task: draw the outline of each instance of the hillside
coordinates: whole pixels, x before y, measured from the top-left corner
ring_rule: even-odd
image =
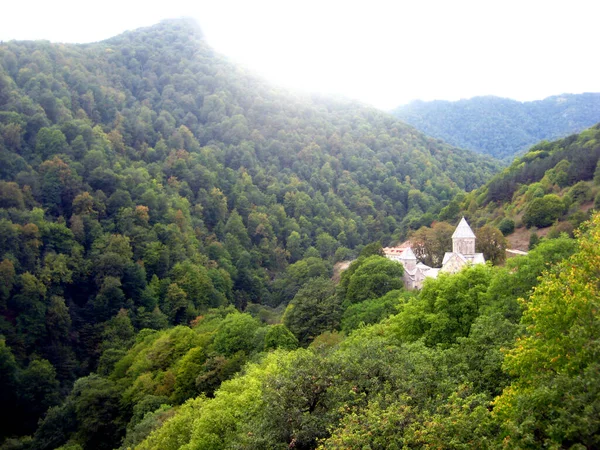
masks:
[[[443,140],[451,144],[502,159],[510,159],[540,141],[557,139],[583,130],[600,121],[600,93],[585,93],[583,94],[564,94],[537,101],[525,102],[490,96],[452,102],[446,101],[416,101],[396,109],[392,113],[397,117],[429,135]]]
[[[600,209],[600,123],[582,132],[556,141],[539,143],[480,188],[465,195],[460,195],[441,211],[439,218],[453,222],[463,214],[477,227],[487,224],[494,224],[509,236],[516,227],[519,236],[514,238],[514,242],[519,241],[522,251],[523,236],[533,234],[537,236],[555,237],[562,232],[572,235],[582,222],[588,218],[593,209]],[[537,234],[536,229],[543,229]]]
[[[81,436],[82,441],[115,443],[139,398],[130,398],[124,411],[119,408],[121,391],[104,377],[127,364],[116,365],[132,346],[158,338],[153,355],[160,359],[151,377],[160,386],[138,414],[171,394],[180,368],[187,378],[172,401],[178,404],[200,393],[209,395],[269,343],[296,342],[288,330],[264,325],[278,314],[264,306],[283,307],[316,278],[330,276],[334,261],[355,258],[366,244],[376,241],[389,242],[430,221],[456,194],[479,187],[497,171],[497,161],[431,139],[389,115],[361,105],[292,94],[265,83],[212,51],[193,23],[178,19],[93,44],[67,45],[44,42],[9,42],[0,44],[0,400],[9,414],[0,426],[0,437],[31,435],[48,408],[91,391],[101,392],[110,417],[122,417],[94,431],[95,412],[89,411],[90,435]],[[212,341],[216,327],[231,327],[208,353],[198,350],[183,365],[176,359],[191,346]],[[255,330],[258,347],[227,341],[241,329]],[[196,337],[185,331],[190,323],[202,323],[207,335]],[[236,306],[260,318],[227,319]],[[187,342],[171,354],[164,349],[179,338]],[[94,405],[80,406],[79,416]],[[172,330],[158,336],[149,330]],[[192,364],[192,373],[179,366]]]

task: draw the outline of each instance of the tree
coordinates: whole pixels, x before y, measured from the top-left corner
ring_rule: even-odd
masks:
[[[120,349],[128,349],[134,341],[135,332],[128,314],[128,311],[124,309],[120,309],[116,316],[115,316],[107,322],[103,334],[103,340],[102,345],[103,349],[113,348]]]
[[[436,222],[430,227],[422,227],[410,236],[411,245],[414,252],[418,259],[425,264],[434,267],[440,267],[445,253],[452,247],[452,235],[454,231],[454,227],[444,222]]]
[[[0,181],[0,208],[11,208],[24,209],[25,207],[24,200],[22,192],[19,188],[18,184],[14,182],[10,182]]]
[[[367,258],[367,257],[375,255],[383,257],[385,256],[383,250],[382,246],[380,242],[373,242],[375,243],[366,244],[361,251],[359,256]]]
[[[46,324],[50,340],[55,341],[64,341],[68,339],[68,334],[70,330],[72,322],[69,314],[69,310],[65,303],[64,298],[57,296],[52,296],[46,314]]]
[[[353,330],[357,329],[362,325],[367,325],[376,323],[397,312],[397,309],[403,300],[411,297],[413,294],[409,292],[398,290],[391,290],[382,297],[350,305],[344,312],[341,321],[341,330],[348,334]]]
[[[97,295],[94,300],[93,303],[96,318],[99,322],[107,320],[116,314],[121,308],[125,307],[125,296],[122,290],[122,285],[119,279],[115,277],[108,276],[103,280]]]
[[[308,257],[288,266],[285,272],[279,276],[274,280],[272,286],[273,296],[272,305],[289,302],[303,285],[312,279],[331,275],[331,266],[325,261],[318,257]]]
[[[34,273],[37,266],[39,257],[40,250],[39,250],[42,244],[40,231],[38,226],[32,223],[27,223],[21,228],[22,244],[22,255],[21,262],[24,269]]]
[[[78,423],[76,438],[86,448],[97,450],[113,449],[125,432],[125,428],[121,416],[121,408],[120,404],[121,392],[113,382],[94,374],[84,378],[81,378],[76,382],[70,395]]]
[[[467,268],[455,274],[442,274],[436,279],[428,281],[424,286],[419,296],[401,306],[398,314],[391,319],[394,328],[402,340],[413,341],[423,338],[426,345],[433,346],[440,344],[453,344],[457,338],[467,336],[473,322],[480,314],[480,309],[486,302],[485,294],[492,278],[492,268],[484,265],[476,265]]]
[[[41,269],[40,278],[47,286],[53,285],[68,284],[72,283],[72,278],[73,272],[69,268],[69,258],[64,254],[58,254],[51,252],[53,253],[47,253],[44,259],[44,267]]]
[[[477,230],[476,235],[476,251],[483,253],[485,259],[495,265],[502,264],[506,259],[506,252],[507,242],[502,232],[498,229],[489,225],[485,225]]]
[[[334,255],[335,251],[339,245],[337,241],[331,236],[327,233],[322,233],[317,236],[316,242],[317,248],[323,258],[330,258]]]
[[[51,214],[56,215],[65,213],[69,214],[72,203],[78,189],[78,182],[75,175],[67,162],[57,156],[55,156],[40,165],[39,170],[41,178],[41,200],[43,205],[49,208]]]
[[[302,247],[300,234],[296,231],[292,231],[288,237],[286,241],[286,249],[290,254],[291,262],[294,262],[301,258],[303,249]]]
[[[109,235],[105,234],[97,239],[94,243],[92,252],[97,280],[100,281],[105,277],[110,277],[122,278],[126,268],[131,262],[133,255],[129,237],[118,234]]]
[[[246,248],[250,245],[250,239],[246,228],[240,215],[237,210],[233,210],[230,215],[225,225],[224,232],[233,236],[238,240],[239,244]]]
[[[298,346],[298,339],[282,324],[279,324],[270,326],[265,336],[265,342],[264,346],[266,351],[281,348],[288,350],[295,350]]]
[[[358,303],[369,299],[373,299],[381,297],[391,290],[403,288],[403,266],[399,263],[380,256],[371,256],[363,261],[350,277],[345,297],[344,302],[348,304]]]
[[[600,325],[600,299],[598,266],[600,268],[600,214],[596,214],[591,220],[585,232],[579,236],[580,250],[545,277],[525,305],[522,322],[526,327],[526,333],[506,355],[504,367],[516,379],[495,402],[494,414],[502,425],[507,440],[514,448],[528,446],[566,447],[573,448],[577,446],[592,448],[600,445],[600,420],[595,412],[600,406],[600,348],[598,344]]]
[[[323,278],[316,278],[305,284],[294,297],[286,309],[283,318],[283,323],[296,337],[301,345],[306,345],[317,336],[323,332],[334,330],[338,326],[341,314],[341,305],[335,294],[335,288],[333,284],[330,280]]]
[[[168,316],[171,323],[176,324],[181,324],[186,322],[190,318],[188,314],[188,300],[186,292],[175,283],[171,283],[167,290],[164,303],[164,313]]]
[[[498,226],[498,228],[502,233],[505,236],[509,235],[513,233],[515,228],[515,224],[514,220],[508,218],[504,218],[500,223]]]
[[[220,305],[216,298],[216,292],[206,269],[201,265],[193,264],[189,261],[176,264],[171,271],[173,281],[185,292],[187,297],[198,310],[206,310],[209,306],[216,307]]]
[[[546,227],[550,225],[564,214],[565,206],[561,198],[554,194],[550,194],[540,198],[533,199],[527,208],[523,217],[524,224],[529,228],[533,226],[540,227]]]
[[[0,310],[5,309],[7,301],[10,297],[11,292],[16,282],[16,274],[15,270],[14,265],[10,260],[4,259],[0,264]]]
[[[13,414],[18,404],[17,392],[18,382],[18,367],[11,348],[6,345],[6,340],[2,336],[0,339],[0,401],[4,408],[8,408]],[[0,424],[0,439],[14,433],[14,426],[18,425],[18,421],[11,417],[13,415],[2,415],[8,420],[3,420]]]
[[[46,288],[36,277],[28,272],[20,276],[20,289],[18,294],[14,298],[14,302],[18,312],[17,323],[17,329],[29,347],[41,342],[46,335],[46,326],[45,322],[46,306],[45,302]]]
[[[27,412],[26,428],[30,430],[34,430],[38,420],[49,407],[57,405],[60,397],[59,392],[59,383],[56,378],[56,370],[49,361],[42,359],[34,359],[20,375],[20,382],[19,397],[23,407]]]
[[[581,204],[591,199],[592,192],[590,186],[583,181],[580,181],[571,187],[568,194],[572,200],[576,203]]]
[[[252,352],[256,344],[254,339],[256,332],[261,325],[258,321],[248,314],[234,313],[236,314],[229,314],[220,324],[215,336],[213,345],[215,350],[221,354],[227,356],[231,356],[239,351],[242,351],[249,355]]]
[[[57,154],[66,152],[67,144],[65,136],[59,129],[53,128],[46,128],[46,127],[39,130],[36,139],[36,151],[41,155],[44,160],[49,158]]]

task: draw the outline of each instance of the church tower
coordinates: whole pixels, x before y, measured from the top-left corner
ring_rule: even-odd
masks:
[[[475,255],[475,235],[470,227],[466,221],[464,217],[461,220],[452,236],[453,246],[453,252],[464,255]]]
[[[399,260],[403,265],[405,269],[412,272],[416,269],[417,259],[414,253],[410,247],[407,247],[404,251],[400,256]]]

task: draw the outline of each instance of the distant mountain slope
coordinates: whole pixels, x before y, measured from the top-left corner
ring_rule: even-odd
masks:
[[[574,229],[588,217],[591,208],[600,209],[600,123],[584,131],[553,142],[542,142],[534,146],[526,153],[480,188],[466,195],[459,195],[446,207],[441,211],[439,218],[451,222],[465,214],[476,227],[486,224],[492,224],[497,226],[508,235],[513,227],[542,228],[553,226],[553,236],[565,232],[572,234]]]
[[[90,126],[100,125],[107,134],[112,132],[127,159],[161,163],[174,150],[211,146],[211,154],[225,170],[237,171],[243,168],[253,177],[261,179],[259,190],[264,193],[269,185],[278,192],[278,201],[282,201],[292,176],[300,181],[290,190],[306,192],[311,198],[317,193],[339,196],[342,204],[356,215],[392,215],[401,220],[411,208],[418,214],[426,212],[440,200],[448,199],[449,191],[474,189],[484,183],[498,167],[497,163],[427,137],[406,124],[372,108],[354,103],[337,102],[326,98],[294,95],[258,79],[214,52],[193,25],[185,21],[167,21],[156,26],[127,33],[97,44],[81,45],[53,45],[46,42],[10,42],[0,47],[0,84],[4,98],[0,98],[0,109],[12,113],[2,117],[3,126],[19,127],[19,150],[9,145],[10,139],[4,139],[6,159],[10,161],[19,154],[29,165],[53,155],[35,153],[40,128],[56,128],[66,135],[69,147],[79,132],[64,130],[73,122]],[[203,183],[187,171],[172,171],[193,190],[188,201],[195,204],[198,189],[220,188],[229,196],[231,189],[221,176]],[[412,188],[426,196],[409,204],[408,192]],[[13,179],[9,167],[25,163],[12,161],[4,170],[3,179]],[[191,133],[195,144],[181,137],[182,126]],[[391,193],[397,183],[402,186],[403,195]]]
[[[490,96],[473,98],[454,102],[444,101],[416,101],[396,109],[391,113],[429,135],[443,140],[451,144],[500,158],[511,158],[515,155],[542,140],[551,140],[581,131],[600,121],[600,93],[586,93],[582,94],[567,94],[550,97],[540,101],[524,102]]]

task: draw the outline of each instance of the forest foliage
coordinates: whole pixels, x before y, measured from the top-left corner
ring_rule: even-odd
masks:
[[[495,176],[483,186],[467,194],[458,194],[438,215],[439,220],[454,221],[464,214],[477,229],[487,224],[496,226],[507,236],[517,229],[523,227],[529,228],[536,237],[535,229],[552,226],[548,236],[553,237],[566,233],[572,236],[575,229],[588,218],[592,208],[600,209],[600,123],[582,132],[553,142],[542,142],[536,145]]]
[[[308,282],[330,277],[334,261],[354,259],[365,244],[391,241],[428,222],[456,193],[480,187],[499,166],[496,162],[433,140],[386,114],[358,104],[290,93],[271,86],[212,51],[193,22],[175,19],[94,44],[75,45],[12,41],[0,44],[0,277],[1,395],[7,416],[0,427],[0,437],[34,434],[40,417],[47,417],[39,431],[51,443],[75,432],[81,445],[124,433],[122,418],[133,413],[143,422],[142,411],[123,410],[119,394],[152,391],[156,402],[178,402],[200,393],[208,395],[263,348],[294,347],[307,338],[282,326],[271,328]],[[197,350],[188,360],[196,369],[183,387],[174,383],[179,367],[167,357],[130,380],[136,387],[116,384],[110,373],[123,367],[129,349],[154,345],[148,330],[170,330],[173,336],[160,338],[153,356],[169,348],[173,359],[200,343],[209,350]],[[181,335],[191,322],[205,325],[210,310],[228,311],[231,305],[254,314],[223,318],[222,330],[212,338]],[[336,297],[328,324],[342,320]],[[95,412],[98,391],[109,409]],[[169,347],[172,339],[188,342],[178,351]]]
[[[564,236],[542,242],[528,256],[508,261],[505,267],[486,265],[428,281],[420,293],[402,289],[402,265],[382,257],[381,246],[420,232],[424,256],[447,245],[449,226],[433,222],[438,215],[460,212],[457,199],[466,199],[498,169],[498,163],[429,138],[390,116],[361,105],[292,94],[270,86],[214,53],[189,21],[170,21],[98,43],[84,45],[14,42],[0,44],[0,399],[1,403],[0,444],[3,449],[226,448],[389,448],[390,442],[411,446],[468,446],[476,442],[491,446],[510,437],[515,447],[539,438],[549,443],[594,443],[596,416],[582,416],[580,426],[556,435],[554,417],[541,417],[521,428],[519,419],[529,413],[520,402],[538,382],[522,361],[528,354],[514,343],[539,325],[527,302],[545,305],[541,275],[559,289],[568,274],[576,287],[598,275],[589,263],[573,274],[571,262],[596,261],[598,218],[588,225],[579,244]],[[558,376],[539,379],[541,389],[554,384],[579,392],[572,409],[586,400],[580,386],[594,380],[594,366],[587,364],[593,332],[578,340],[578,363]],[[560,329],[575,339],[581,326],[574,311],[595,311],[581,290],[570,294],[575,301]],[[494,229],[482,228],[490,254],[503,244]],[[334,262],[353,260],[336,285],[332,278]],[[579,199],[592,195],[581,185],[571,193]],[[554,406],[565,399],[560,392],[547,400]],[[545,348],[543,338],[530,345]]]
[[[553,448],[596,445],[600,424],[593,409],[598,396],[586,386],[596,383],[597,296],[576,283],[596,282],[600,218],[597,214],[584,230],[579,242],[563,237],[543,242],[528,255],[508,260],[506,267],[477,266],[427,282],[420,293],[388,292],[388,298],[396,298],[395,313],[386,315],[380,323],[357,328],[346,336],[326,334],[306,348],[269,352],[247,365],[238,376],[222,384],[213,397],[199,396],[171,409],[172,413],[165,421],[154,420],[155,429],[136,445],[138,449],[213,448],[400,448],[407,447],[482,448]],[[155,413],[164,414],[165,406]]]

